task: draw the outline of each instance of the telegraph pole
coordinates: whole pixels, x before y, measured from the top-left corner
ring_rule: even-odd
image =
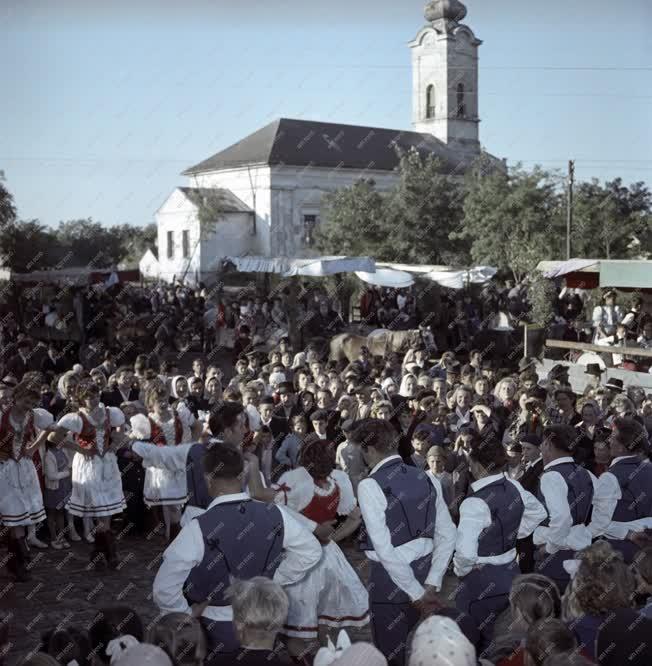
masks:
[[[571,257],[571,234],[573,211],[573,195],[574,175],[575,165],[573,160],[570,160],[568,164],[568,191],[567,214],[566,243],[566,257],[568,261]]]

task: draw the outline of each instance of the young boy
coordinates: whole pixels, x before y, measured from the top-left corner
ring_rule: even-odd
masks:
[[[299,455],[304,438],[307,432],[307,422],[304,414],[298,414],[291,417],[290,423],[291,427],[291,433],[285,437],[275,456],[277,462],[289,469],[293,469],[297,466]]]

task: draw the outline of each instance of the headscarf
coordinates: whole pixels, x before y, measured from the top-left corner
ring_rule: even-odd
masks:
[[[177,391],[176,384],[179,379],[184,379],[187,383],[187,378],[183,375],[177,375],[172,378],[170,388],[170,393],[174,399],[179,399],[180,397],[177,393]]]
[[[313,666],[387,666],[387,661],[380,651],[372,645],[368,643],[362,642],[351,645],[350,639],[344,630],[339,633],[336,647],[329,637],[327,647],[320,648],[315,657]]]
[[[112,658],[111,662],[112,666],[173,666],[173,662],[163,649],[155,645],[143,643],[139,643],[127,649],[115,660]]]
[[[407,394],[407,382],[408,378],[413,378],[415,385],[415,393],[417,389],[416,387],[417,385],[417,377],[411,373],[407,373],[402,377],[399,391],[399,395],[400,395],[406,398],[412,398],[413,396]]]
[[[76,379],[78,378],[78,374],[72,370],[62,373],[57,382],[57,389],[59,394],[62,398],[67,400],[71,398],[71,396],[68,396],[64,388],[64,384],[69,378],[73,377]]]
[[[386,377],[381,383],[381,389],[385,397],[389,398],[390,397],[388,393],[387,392],[387,388],[391,385],[395,386],[396,388],[396,381],[391,377]]]
[[[457,624],[450,618],[435,615],[428,618],[418,625],[413,635],[409,657],[408,666],[476,666],[477,661],[475,648],[462,632]]]

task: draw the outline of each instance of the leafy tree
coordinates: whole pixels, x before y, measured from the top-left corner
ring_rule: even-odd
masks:
[[[119,262],[129,265],[137,265],[141,258],[148,248],[152,248],[156,249],[157,245],[158,229],[156,223],[153,223],[140,227],[124,224],[115,226],[108,228],[108,231],[116,235],[120,241],[122,255]]]
[[[13,196],[7,189],[0,180],[0,228],[3,228],[16,221],[16,209],[14,203]]]
[[[324,221],[316,233],[316,245],[323,253],[354,255],[370,255],[381,261],[428,263],[459,263],[464,255],[464,245],[451,237],[451,232],[459,225],[462,218],[462,201],[463,191],[460,183],[453,177],[443,174],[441,163],[434,157],[422,158],[415,149],[400,155],[398,184],[386,193],[378,192],[374,180],[361,180],[351,186],[326,195]]]
[[[105,268],[117,265],[123,257],[123,241],[118,233],[112,232],[111,228],[104,227],[99,223],[87,218],[60,222],[55,232],[58,242],[69,251],[71,258],[69,265]]]
[[[525,171],[519,166],[508,172],[497,170],[487,171],[486,164],[480,163],[469,172],[466,181],[466,197],[464,201],[464,217],[461,230],[453,235],[471,242],[471,255],[474,262],[492,265],[512,273],[517,282],[534,269],[539,261],[547,259],[557,259],[561,257],[561,248],[564,237],[563,208],[559,191],[551,174],[537,167],[530,172]]]
[[[15,272],[26,272],[44,269],[56,264],[61,258],[52,231],[34,219],[29,221],[18,221],[8,225],[0,231],[0,246],[2,250],[2,261]]]
[[[649,236],[652,195],[647,187],[640,181],[628,187],[623,185],[622,179],[618,178],[603,185],[596,179],[581,183],[577,187],[573,210],[573,227],[571,231],[572,255],[590,258],[626,258],[646,247],[641,247],[641,239],[647,240]],[[631,244],[637,238],[638,243]]]
[[[374,180],[361,180],[352,185],[327,194],[323,199],[324,213],[324,221],[317,230],[315,236],[316,246],[326,254],[356,256],[371,255],[378,258],[387,236],[388,230],[385,197],[376,189]]]
[[[459,179],[444,173],[441,162],[433,156],[422,157],[415,149],[401,155],[399,170],[400,179],[398,185],[389,194],[389,208],[392,233],[386,236],[383,255],[394,261],[417,262],[429,264],[466,264],[467,254],[465,244],[451,235],[460,226],[463,216],[463,187]]]

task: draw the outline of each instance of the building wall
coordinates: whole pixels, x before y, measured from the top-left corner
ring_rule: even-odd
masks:
[[[314,256],[316,251],[304,243],[304,215],[316,215],[319,224],[323,215],[322,198],[325,194],[341,188],[350,186],[362,178],[374,179],[379,190],[387,190],[397,182],[397,175],[391,172],[383,171],[360,170],[307,167],[273,166],[271,173],[271,221],[270,234],[271,256],[283,256],[300,258]]]
[[[229,213],[217,223],[215,233],[200,241],[200,228],[197,216],[197,209],[177,188],[156,214],[158,230],[158,238],[160,278],[168,282],[185,274],[187,281],[192,282],[202,279],[213,270],[220,257],[225,256],[251,253],[252,240],[251,231],[251,215],[247,213]],[[168,232],[172,233],[173,247],[173,257],[168,256]],[[184,256],[183,239],[183,231],[187,231],[187,256]]]
[[[250,235],[246,250],[249,254],[270,256],[271,248],[270,232],[271,224],[271,208],[270,169],[268,165],[256,166],[212,172],[189,177],[188,187],[226,188],[256,212],[256,235]],[[253,228],[251,220],[248,227]]]

